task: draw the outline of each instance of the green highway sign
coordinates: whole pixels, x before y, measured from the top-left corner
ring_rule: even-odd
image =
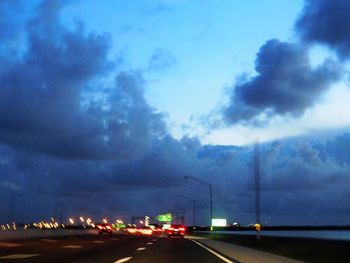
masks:
[[[162,214],[158,215],[157,219],[159,220],[157,221],[164,222],[171,222],[172,220],[172,214],[168,213],[164,214]]]

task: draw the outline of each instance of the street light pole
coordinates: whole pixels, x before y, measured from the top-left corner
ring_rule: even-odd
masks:
[[[192,202],[193,206],[193,226],[196,226],[196,207],[195,200],[192,199],[182,195],[176,195],[179,197],[187,200]]]
[[[212,194],[212,184],[205,181],[199,179],[192,176],[184,176],[185,179],[191,179],[200,183],[204,184],[209,185],[210,201],[210,225],[211,227],[213,216],[213,211]]]
[[[256,224],[255,223],[256,231],[256,236],[257,240],[261,240],[260,232],[261,228],[260,219],[260,159],[259,142],[257,141],[254,146],[254,156],[255,184],[255,200]]]
[[[212,197],[212,184],[209,184],[210,190],[210,213],[211,217],[210,220],[211,218],[210,222],[210,226],[211,226],[213,217],[213,212]]]

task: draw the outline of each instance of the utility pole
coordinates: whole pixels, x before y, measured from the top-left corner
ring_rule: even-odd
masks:
[[[260,219],[260,155],[259,142],[257,141],[254,146],[254,164],[255,184],[255,209],[256,219],[255,228],[256,226],[257,239],[260,240],[260,232],[261,228]]]

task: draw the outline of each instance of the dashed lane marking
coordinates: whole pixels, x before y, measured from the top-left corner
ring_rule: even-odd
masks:
[[[97,241],[93,241],[93,243],[101,244],[106,243],[104,241],[100,241],[96,240]]]
[[[14,247],[23,246],[20,244],[6,242],[0,242],[0,247]]]
[[[5,259],[24,259],[33,257],[41,255],[39,254],[11,254],[13,255],[2,256],[1,255],[0,260]]]
[[[63,248],[76,249],[81,248],[84,246],[76,245],[66,245],[61,247]]]
[[[147,245],[152,245],[153,243],[152,242],[148,242]]]
[[[127,258],[123,258],[116,261],[113,263],[121,263],[129,261],[129,260],[133,258],[131,257],[125,257]]]
[[[57,240],[49,239],[41,239],[41,241],[53,243],[59,242]]]
[[[223,256],[213,250],[198,242],[194,240],[190,239],[190,240],[206,250],[219,258],[223,261],[227,263],[235,263],[235,262],[230,260]]]
[[[145,247],[141,247],[137,249],[137,251],[141,251],[147,249]]]

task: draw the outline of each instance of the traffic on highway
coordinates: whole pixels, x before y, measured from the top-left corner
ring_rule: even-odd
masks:
[[[57,236],[51,233],[51,236],[31,238],[20,236],[11,240],[0,240],[0,262],[11,262],[15,261],[24,262],[112,262],[189,262],[223,262],[216,255],[201,247],[189,239],[184,238],[184,232],[178,235],[173,233],[173,229],[168,230],[146,227],[128,227],[123,230],[115,230],[109,231],[108,224],[103,225],[104,228],[101,232],[101,224],[97,224],[97,229],[92,232],[77,235]],[[177,227],[176,225],[169,228]],[[63,230],[54,230],[57,231],[65,231]]]

